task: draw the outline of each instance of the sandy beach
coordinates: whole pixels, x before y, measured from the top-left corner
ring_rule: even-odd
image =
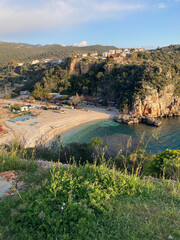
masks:
[[[78,126],[88,123],[92,121],[97,121],[99,120],[112,118],[116,113],[115,111],[109,111],[104,108],[100,108],[92,107],[94,108],[78,109],[73,109],[63,108],[60,110],[42,110],[38,109],[39,116],[33,119],[26,121],[20,121],[15,123],[8,121],[4,122],[5,127],[11,132],[5,135],[0,137],[0,143],[7,142],[16,137],[19,141],[22,141],[25,147],[32,147],[43,144],[44,145],[58,135],[65,134],[66,131]],[[63,109],[66,113],[61,113]]]

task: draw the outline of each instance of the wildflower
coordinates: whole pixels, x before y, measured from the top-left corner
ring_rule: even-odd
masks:
[[[27,204],[21,204],[18,206],[18,210],[24,210],[26,208]]]
[[[41,211],[38,216],[40,219],[44,220],[45,218],[45,213],[42,211]]]
[[[137,161],[137,154],[131,154],[130,157],[130,161],[133,162],[133,163]]]
[[[63,203],[63,207],[64,206],[67,204]]]
[[[173,239],[173,238],[170,234],[168,238],[169,239]]]
[[[12,217],[16,217],[19,213],[16,209],[11,209],[10,217],[11,216]]]
[[[61,211],[63,214],[64,210],[64,207],[61,207]]]

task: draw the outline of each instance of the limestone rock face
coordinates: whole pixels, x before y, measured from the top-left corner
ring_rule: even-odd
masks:
[[[125,123],[130,125],[131,124],[142,123],[146,123],[146,124],[158,127],[161,125],[161,121],[160,121],[156,119],[157,117],[176,116],[180,116],[180,98],[174,96],[174,85],[167,85],[164,89],[159,92],[155,89],[154,89],[149,86],[145,86],[146,92],[146,96],[142,99],[138,96],[137,95],[134,99],[134,104],[131,112],[128,111],[128,108],[124,109],[123,114],[121,114],[117,117],[114,118],[115,121]]]
[[[96,64],[96,60],[95,59],[91,60],[93,59],[86,61],[81,61],[81,59],[76,58],[78,59],[73,59],[70,65],[70,69],[69,70],[71,75],[73,75],[80,76],[80,75],[88,73],[90,71],[93,64]]]
[[[81,72],[80,71],[79,60],[77,59],[73,59],[70,65],[70,70],[69,70],[71,75],[74,75],[79,76]]]
[[[143,116],[160,117],[178,115],[180,115],[180,98],[176,97],[173,96],[174,92],[174,85],[167,85],[165,88],[158,93],[158,91],[148,86],[146,86],[147,93],[143,100],[139,98],[139,96],[136,97],[134,101],[133,110],[130,114],[132,114],[135,116]]]

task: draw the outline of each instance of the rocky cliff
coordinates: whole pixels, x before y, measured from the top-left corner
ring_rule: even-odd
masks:
[[[180,116],[180,66],[171,64],[171,60],[170,56],[173,56],[176,60],[180,59],[180,55],[179,52],[169,52],[164,51],[160,52],[153,52],[148,54],[142,62],[142,59],[137,57],[132,64],[118,64],[112,59],[103,62],[100,60],[88,57],[86,58],[77,58],[71,60],[70,68],[70,74],[80,77],[85,87],[79,92],[83,93],[83,89],[88,89],[88,95],[101,96],[106,104],[114,102],[119,109],[123,110],[122,114],[116,118],[118,121],[130,124],[132,123],[145,122],[154,125],[159,126],[160,124],[155,118],[175,116]],[[145,65],[144,61],[147,57],[147,62]],[[85,78],[82,74],[86,74]],[[85,79],[89,81],[83,81]]]
[[[126,107],[123,111],[123,114],[119,114],[121,115],[115,117],[116,122],[122,122],[128,124],[133,124],[137,123],[142,122],[146,123],[150,125],[159,126],[161,125],[161,122],[155,118],[162,117],[180,116],[180,97],[176,96],[174,96],[175,88],[174,84],[169,84],[162,90],[158,92],[158,90],[151,87],[147,85],[143,87],[145,88],[146,94],[143,98],[143,99],[138,96],[137,95],[134,99],[134,103],[132,109],[132,111],[129,111]]]
[[[72,75],[79,76],[84,74],[89,73],[89,72],[94,64],[98,64],[97,63],[96,59],[90,58],[92,59],[88,59],[74,58],[76,59],[72,59],[69,69],[70,74]]]
[[[174,91],[175,86],[172,84],[165,86],[164,89],[159,92],[158,91],[157,89],[154,89],[148,86],[145,86],[146,92],[146,96],[142,99],[138,96],[134,99],[133,110],[133,111],[129,113],[135,116],[143,116],[160,117],[173,116],[180,115],[180,99],[178,96],[174,96]]]

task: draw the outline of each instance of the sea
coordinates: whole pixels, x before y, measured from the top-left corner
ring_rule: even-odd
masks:
[[[137,141],[143,141],[147,152],[154,154],[163,151],[167,149],[180,149],[180,117],[175,117],[173,118],[166,118],[162,119],[162,125],[159,127],[150,126],[145,124],[141,124],[127,125],[122,123],[118,123],[111,119],[92,122],[70,130],[62,137],[62,141],[64,145],[74,142],[83,143],[89,143],[91,139],[98,136],[102,138],[114,136],[115,135],[122,136],[126,135]]]

